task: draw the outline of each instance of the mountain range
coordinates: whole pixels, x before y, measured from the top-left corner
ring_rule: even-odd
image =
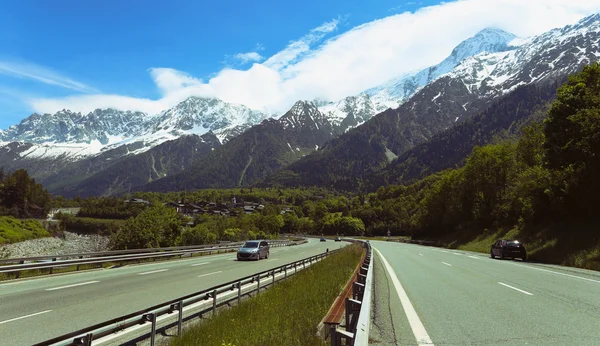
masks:
[[[460,44],[439,64],[417,72],[393,78],[388,82],[335,102],[317,101],[299,101],[281,117],[211,98],[191,97],[172,108],[155,115],[106,109],[84,114],[64,110],[54,114],[34,114],[0,133],[0,164],[6,171],[24,167],[53,193],[68,196],[112,195],[137,190],[165,191],[212,187],[231,187],[258,183],[263,186],[323,186],[341,188],[376,188],[378,184],[403,182],[460,163],[467,149],[487,141],[504,129],[514,131],[540,111],[552,99],[556,84],[599,57],[600,15],[593,15],[575,24],[523,39],[498,29],[485,29]],[[463,148],[453,156],[440,149],[442,144]],[[434,148],[424,161],[423,148],[428,145]],[[443,152],[453,159],[443,160],[432,153]],[[532,108],[523,112],[523,105]],[[462,131],[460,136],[451,135]]]

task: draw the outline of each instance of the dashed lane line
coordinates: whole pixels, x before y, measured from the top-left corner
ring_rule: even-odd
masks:
[[[531,296],[533,295],[532,293],[528,292],[512,286],[501,282],[498,282],[498,284],[499,284],[506,287]]]
[[[75,287],[92,284],[97,283],[100,281],[88,281],[90,282],[86,282],[75,284],[57,287],[45,289],[47,291],[53,291],[58,290]]]

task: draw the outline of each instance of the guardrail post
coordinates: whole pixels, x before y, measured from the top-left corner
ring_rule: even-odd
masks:
[[[241,282],[237,282],[238,296],[238,305],[240,304],[241,300]]]
[[[152,326],[151,327],[151,335],[150,346],[154,346],[155,345],[156,331],[156,315],[155,313],[151,313],[147,315],[146,314],[146,319],[151,322]]]
[[[257,295],[260,291],[260,273],[257,277]]]
[[[213,308],[212,313],[213,317],[214,317],[216,309],[217,301],[217,290],[215,289],[212,294],[213,296]]]
[[[272,270],[271,274],[272,276],[272,284],[274,287],[275,281],[275,270]]]
[[[284,278],[287,278],[287,264],[284,268]]]
[[[92,346],[93,336],[92,332],[85,335],[86,336],[75,338],[73,341],[73,345],[84,346]]]
[[[183,301],[179,301],[178,304],[178,336],[181,336],[182,332],[182,328],[183,310]]]
[[[351,305],[350,300],[347,296],[345,299],[345,313],[346,329],[347,331],[351,331],[351,319],[352,309]]]

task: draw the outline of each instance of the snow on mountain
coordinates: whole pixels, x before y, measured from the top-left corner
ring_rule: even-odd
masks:
[[[467,58],[458,66],[443,77],[461,81],[470,93],[479,93],[481,98],[509,93],[519,86],[534,83],[561,75],[575,72],[583,66],[598,60],[600,56],[600,13],[585,18],[576,24],[556,29],[520,42],[520,46],[510,51],[491,53],[484,53]]]
[[[231,104],[212,98],[190,97],[176,106],[157,115],[151,116],[141,112],[120,111],[112,109],[98,110],[85,115],[64,110],[54,114],[34,114],[15,125],[0,133],[0,142],[27,142],[34,145],[21,155],[25,158],[41,158],[62,157],[72,160],[77,160],[128,144],[139,142],[143,143],[135,153],[140,153],[167,141],[191,134],[202,135],[212,130],[223,143],[240,131],[267,118],[267,114],[252,110],[242,105]]]
[[[376,108],[368,93],[362,93],[356,96],[350,96],[338,102],[332,102],[319,107],[319,111],[327,117],[338,133],[342,133],[351,128],[357,127],[369,119],[376,114]]]
[[[375,105],[376,111],[378,113],[388,108],[396,108],[417,92],[421,88],[443,75],[450,72],[464,60],[472,56],[485,52],[491,53],[508,51],[514,49],[517,37],[512,34],[499,29],[492,28],[488,28],[479,32],[474,36],[462,42],[454,49],[450,55],[439,64],[423,70],[415,74],[411,74],[399,76],[384,84],[370,89],[366,91]]]
[[[451,71],[465,59],[483,52],[504,52],[514,49],[517,44],[517,36],[499,29],[488,28],[479,32],[474,36],[462,42],[452,51],[450,55],[439,64],[423,70],[411,72],[398,76],[383,84],[367,90],[355,96],[351,96],[337,102],[324,102],[318,99],[319,110],[326,115],[338,133],[342,133],[365,122],[375,115],[389,108],[396,109],[419,90],[441,76]]]
[[[290,110],[278,119],[285,129],[298,129],[302,128],[312,130],[317,130],[325,128],[331,128],[331,124],[329,120],[318,108],[315,104],[309,101],[297,101]]]

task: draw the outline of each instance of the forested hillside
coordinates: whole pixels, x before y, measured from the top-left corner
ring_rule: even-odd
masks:
[[[520,238],[530,245],[534,259],[560,261],[566,264],[599,268],[600,264],[599,247],[600,235],[597,231],[596,209],[600,200],[600,98],[600,66],[596,64],[585,68],[557,90],[557,100],[553,102],[543,125],[534,124],[525,128],[519,141],[508,140],[495,144],[475,148],[463,167],[444,171],[430,176],[410,186],[389,186],[380,188],[370,199],[372,210],[394,211],[394,216],[377,215],[373,218],[383,223],[381,229],[389,228],[398,233],[409,234],[416,238],[427,238],[455,246],[470,244],[485,251],[493,238],[504,236]]]
[[[531,85],[520,87],[502,98],[485,111],[436,135],[430,140],[415,147],[399,157],[381,171],[366,179],[365,185],[372,191],[383,185],[391,184],[410,183],[434,173],[464,165],[466,158],[476,146],[481,146],[496,141],[520,135],[523,127],[536,122],[540,122],[545,119],[551,102],[555,97],[557,87],[562,84],[563,80],[541,85]]]

